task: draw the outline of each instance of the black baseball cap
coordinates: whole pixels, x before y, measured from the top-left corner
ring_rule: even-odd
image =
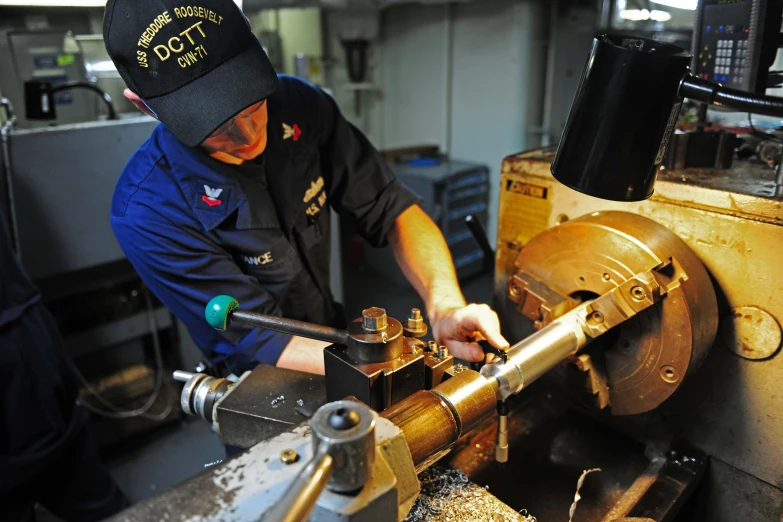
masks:
[[[190,146],[198,145],[227,120],[251,105],[269,97],[279,87],[277,75],[260,43],[253,34],[244,15],[232,0],[109,0],[105,9],[103,32],[107,51],[128,87],[140,96],[163,124],[182,142]]]

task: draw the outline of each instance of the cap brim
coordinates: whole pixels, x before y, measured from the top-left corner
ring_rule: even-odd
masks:
[[[145,100],[161,122],[182,142],[189,146],[197,146],[226,121],[249,106],[267,98],[275,92],[279,84],[278,76],[260,44],[251,46],[203,76],[168,94]]]

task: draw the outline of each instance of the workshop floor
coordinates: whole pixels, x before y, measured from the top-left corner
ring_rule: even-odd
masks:
[[[148,435],[123,449],[122,453],[108,459],[108,465],[114,478],[131,501],[135,503],[151,497],[177,484],[201,471],[210,464],[224,457],[224,449],[206,422],[193,419],[188,420]],[[362,309],[373,305],[385,307],[391,317],[405,317],[411,307],[423,305],[412,288],[388,282],[376,272],[368,269],[351,271],[344,281],[346,311],[349,318],[360,315]],[[463,291],[470,302],[491,302],[491,276],[487,274],[463,282]]]

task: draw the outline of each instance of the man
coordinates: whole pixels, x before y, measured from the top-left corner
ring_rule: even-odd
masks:
[[[118,181],[110,219],[122,248],[147,285],[186,324],[196,344],[226,371],[239,373],[261,363],[319,373],[323,372],[322,342],[260,329],[233,327],[226,332],[213,331],[204,320],[204,305],[217,294],[236,296],[243,309],[323,324],[337,324],[342,321],[329,287],[329,207],[356,220],[360,233],[375,247],[391,242],[397,261],[425,303],[434,337],[456,356],[474,362],[484,357],[474,341],[479,334],[500,349],[509,345],[500,334],[497,316],[485,305],[466,305],[458,284],[447,245],[438,228],[419,207],[414,196],[398,182],[365,136],[343,118],[333,99],[315,87],[292,77],[278,77],[240,10],[229,0],[108,0],[104,22],[104,38],[109,53],[129,88],[125,94],[141,110],[163,122],[132,158]]]
[[[5,224],[4,213],[0,207],[0,402],[0,498],[2,502],[0,520],[12,522],[31,522],[35,520],[34,505],[39,503],[65,521],[88,522],[102,520],[126,508],[129,504],[101,462],[86,426],[86,412],[77,404],[78,385],[69,365],[54,320],[40,301],[40,293],[30,280],[15,257]]]

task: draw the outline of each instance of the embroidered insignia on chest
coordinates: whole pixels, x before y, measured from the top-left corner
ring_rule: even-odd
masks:
[[[293,141],[297,142],[300,136],[301,136],[302,132],[297,124],[293,124],[293,126],[290,126],[284,123],[283,124],[283,139],[288,139],[293,138]]]
[[[315,197],[323,189],[324,185],[324,181],[323,177],[319,176],[317,180],[312,182],[310,187],[305,193],[303,200],[306,203]]]
[[[215,189],[208,186],[204,184],[205,195],[202,195],[202,199],[205,203],[211,207],[217,206],[223,203],[219,198],[224,189]]]

